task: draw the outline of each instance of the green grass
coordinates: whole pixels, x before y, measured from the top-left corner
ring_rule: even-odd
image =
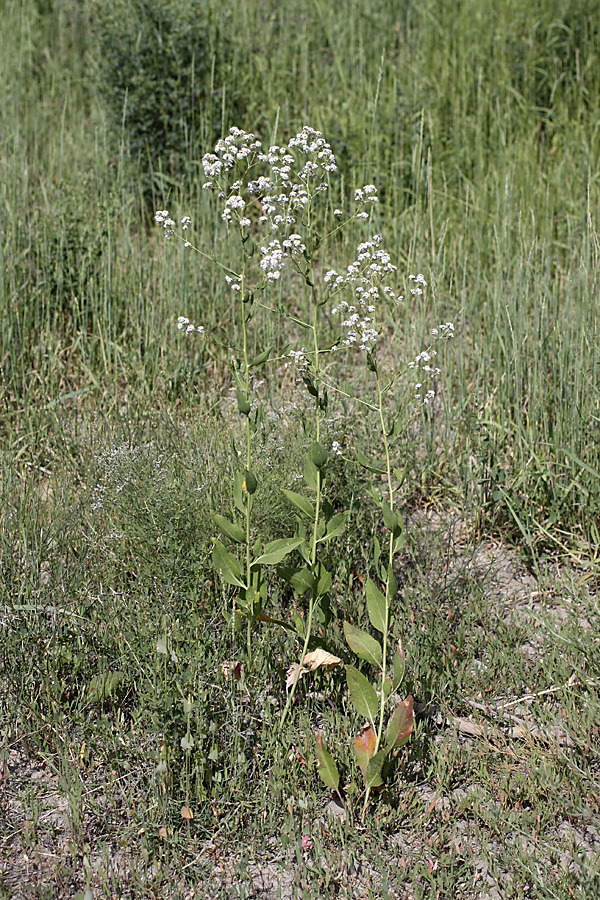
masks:
[[[206,3],[210,102],[196,111],[186,160],[140,158],[133,136],[115,125],[107,83],[97,82],[97,9],[74,0],[0,0],[0,471],[0,822],[0,897],[484,897],[496,882],[501,898],[594,897],[600,881],[598,523],[600,519],[599,361],[600,41],[596,2],[352,2]],[[298,649],[271,625],[255,631],[255,663],[239,681],[224,677],[222,663],[245,659],[245,639],[225,623],[232,600],[212,568],[213,511],[229,512],[236,432],[227,351],[184,339],[174,324],[181,313],[213,330],[235,327],[231,298],[216,267],[165,242],[149,215],[154,207],[192,214],[203,251],[225,258],[223,225],[197,170],[219,127],[234,124],[279,143],[306,124],[322,130],[340,160],[340,194],[372,181],[381,193],[376,217],[404,285],[407,273],[422,271],[430,285],[422,298],[406,297],[391,332],[404,360],[421,351],[431,326],[452,319],[457,337],[444,353],[439,404],[402,437],[393,463],[406,471],[402,500],[410,537],[398,565],[400,592],[395,630],[407,652],[407,684],[417,702],[417,729],[364,827],[359,825],[360,793],[352,794],[352,736],[360,727],[337,671],[306,683],[283,730],[279,730],[286,670]],[[373,573],[371,544],[383,528],[360,467],[340,460],[333,471],[332,503],[353,510],[346,533],[332,551],[334,611],[327,647],[347,659],[341,621],[366,622],[362,583]],[[256,525],[265,541],[294,531],[280,488],[294,485],[309,438],[301,411],[290,409],[291,383],[270,373],[262,390],[269,411],[256,456],[261,486]],[[355,817],[344,823],[325,810],[332,797],[315,774],[315,731],[323,730],[340,763]],[[340,404],[330,431],[374,456],[371,422]],[[281,324],[267,314],[255,324],[256,349],[282,339]],[[268,612],[290,617],[294,599],[272,578]],[[358,231],[331,248],[341,261],[353,254]],[[461,727],[469,715],[482,729],[470,737]],[[195,737],[191,751],[180,747],[186,733]]]

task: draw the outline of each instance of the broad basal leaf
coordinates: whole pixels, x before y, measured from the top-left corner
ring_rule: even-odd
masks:
[[[366,782],[368,787],[380,787],[383,783],[382,770],[388,750],[382,749],[369,761],[365,777]]]
[[[338,537],[343,533],[349,514],[350,513],[346,511],[335,515],[327,522],[325,533],[321,539],[321,542],[326,542],[334,538]]]
[[[414,703],[413,697],[410,696],[396,706],[389,720],[386,737],[386,748],[388,751],[394,747],[400,746],[407,741],[413,731],[414,725],[413,707]]]
[[[374,728],[370,725],[365,725],[361,731],[354,739],[354,750],[361,771],[366,780],[367,767],[376,750],[376,734]]]
[[[382,648],[378,641],[366,632],[356,628],[348,622],[344,621],[343,626],[345,636],[350,649],[360,658],[381,668],[382,660]]]

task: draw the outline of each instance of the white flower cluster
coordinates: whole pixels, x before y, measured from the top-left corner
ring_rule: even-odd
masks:
[[[438,328],[431,329],[431,335],[436,338],[440,339],[445,338],[449,339],[454,337],[454,325],[450,322],[446,322],[445,324],[441,324]]]
[[[308,352],[307,348],[303,347],[298,351],[290,351],[287,356],[294,361],[293,362],[301,373],[307,370],[309,364],[307,356]],[[289,364],[286,363],[286,369]]]
[[[270,146],[267,152],[263,152],[261,142],[252,134],[233,127],[228,135],[216,144],[214,153],[205,154],[202,161],[205,175],[209,180],[202,186],[206,189],[215,189],[225,201],[222,217],[229,225],[235,220],[241,228],[249,228],[252,222],[245,211],[256,205],[260,211],[258,222],[269,225],[272,232],[291,229],[296,222],[296,217],[307,205],[309,200],[308,183],[317,181],[313,191],[327,190],[326,174],[336,169],[335,158],[328,143],[324,140],[320,132],[306,126],[285,146]],[[244,184],[242,179],[229,185],[227,175],[240,162],[244,163],[247,172],[258,163],[266,164],[269,169],[268,174],[262,174]],[[305,159],[295,176],[293,170],[296,159],[295,154],[303,154]]]
[[[175,233],[175,221],[171,218],[168,210],[158,210],[154,215],[156,223],[163,226],[165,238],[169,241]],[[185,231],[191,226],[191,218],[188,216],[184,216],[181,220],[182,230]],[[190,241],[185,241],[184,246],[187,248],[191,246]]]
[[[361,243],[357,249],[357,257],[347,268],[345,277],[332,270],[328,271],[324,277],[325,283],[332,285],[333,290],[350,289],[355,297],[352,305],[343,300],[332,310],[332,314],[342,313],[345,317],[340,324],[347,331],[341,342],[348,346],[357,342],[361,350],[371,351],[377,341],[378,333],[373,327],[373,314],[376,310],[376,304],[382,294],[389,300],[399,301],[392,288],[385,284],[386,279],[397,271],[392,263],[389,254],[380,247],[383,242],[383,235],[375,235],[371,241]]]
[[[177,326],[179,330],[185,330],[185,335],[190,334],[193,332],[197,332],[202,335],[206,332],[203,326],[195,326],[191,324],[189,319],[185,317],[181,316],[178,319]]]
[[[409,280],[414,281],[418,285],[414,288],[411,288],[411,295],[421,295],[423,292],[421,286],[427,286],[427,283],[424,278],[423,274],[418,274],[417,276],[409,275]]]
[[[417,377],[421,377],[421,381],[415,383],[414,388],[415,391],[414,400],[427,405],[433,400],[435,393],[432,389],[428,389],[423,396],[424,384],[425,381],[430,381],[436,376],[440,374],[440,369],[432,364],[437,354],[435,348],[420,352],[408,365],[408,369],[419,371]]]
[[[232,126],[229,135],[217,142],[214,153],[204,155],[202,162],[205,176],[210,179],[219,179],[223,171],[231,170],[238,161],[246,159],[262,147],[260,141],[256,140],[254,135]],[[204,184],[205,188],[212,187],[212,183]]]
[[[175,223],[173,219],[171,218],[168,210],[158,210],[155,214],[155,220],[158,224],[163,226],[165,237],[168,241],[171,239],[174,233]]]
[[[334,172],[337,168],[336,160],[330,146],[323,138],[321,133],[308,126],[304,126],[301,132],[288,142],[289,149],[296,148],[307,157],[311,157],[300,172],[299,177],[303,180],[316,179],[320,168],[325,172]]]
[[[260,267],[264,271],[269,282],[273,282],[279,279],[281,271],[284,267],[285,259],[291,256],[301,255],[305,252],[306,248],[299,234],[292,234],[281,242],[276,239],[270,242],[268,247],[261,247],[260,252],[262,257],[260,261]]]

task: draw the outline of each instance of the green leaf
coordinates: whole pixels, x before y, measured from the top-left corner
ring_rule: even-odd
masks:
[[[303,513],[310,521],[314,520],[315,515],[315,511],[312,504],[307,498],[300,494],[290,490],[282,489],[282,491],[290,503]]]
[[[306,455],[304,459],[304,480],[310,490],[314,491],[318,491],[318,470],[311,458],[310,455]]]
[[[397,514],[393,512],[387,500],[384,499],[382,502],[382,508],[383,514],[384,524],[388,530],[393,532],[397,526],[398,522]]]
[[[248,365],[249,368],[255,367],[261,365],[267,361],[270,355],[272,350],[271,345],[267,349],[260,353],[249,362]]]
[[[378,706],[379,702],[374,688],[363,674],[355,668],[347,664],[345,668],[349,694],[352,703],[358,714],[368,719],[374,728],[375,720],[378,713]]]
[[[336,791],[338,790],[340,777],[336,764],[323,742],[323,734],[318,733],[316,739],[317,772],[324,783],[327,787]]]
[[[326,465],[329,455],[325,448],[317,441],[313,441],[311,447],[311,459],[315,466],[319,469]]]
[[[388,753],[393,747],[401,746],[409,739],[414,727],[414,718],[413,711],[414,701],[411,695],[395,707],[389,721],[386,736],[386,749]]]
[[[310,395],[314,397],[318,397],[318,390],[316,386],[313,378],[311,374],[306,372],[302,375],[302,379],[304,382]]]
[[[388,593],[390,601],[390,606],[394,601],[398,591],[398,583],[394,573],[390,570],[389,574],[388,587]]]
[[[374,543],[373,560],[375,567],[377,567],[381,556],[381,548],[380,543],[377,537],[375,535],[374,539]]]
[[[340,536],[343,532],[350,512],[345,511],[334,516],[327,523],[326,534],[322,537],[321,542],[326,542],[334,538]]]
[[[370,578],[366,585],[366,594],[368,615],[372,626],[380,632],[385,633],[387,629],[386,619],[387,617],[387,604],[386,599],[382,592],[381,592]]]
[[[306,567],[299,568],[287,567],[277,567],[277,574],[299,594],[303,594],[308,591],[312,591],[315,585],[315,578],[312,572]]]
[[[168,655],[168,650],[165,641],[160,638],[157,642],[156,649],[157,653],[164,655]]]
[[[238,525],[232,522],[226,518],[218,514],[213,514],[213,518],[221,533],[238,543],[245,543],[246,536],[244,530]]]
[[[393,658],[393,668],[392,691],[396,691],[400,685],[403,679],[405,671],[405,657],[397,650]]]
[[[367,767],[365,779],[368,787],[377,787],[383,785],[382,770],[387,754],[387,749],[383,749],[376,753],[369,762]]]
[[[238,409],[240,413],[247,416],[251,410],[251,403],[246,396],[244,391],[243,391],[236,387],[236,395],[237,399]]]
[[[225,548],[219,540],[216,540],[213,551],[213,564],[216,570],[220,572],[221,576],[226,583],[234,585],[243,588],[247,587],[243,580],[243,570],[241,565],[237,559],[229,552]]]
[[[289,539],[280,539],[270,542],[265,545],[263,554],[256,559],[253,560],[252,565],[274,565],[278,563],[288,554],[299,547],[303,542],[304,538],[293,538]]]
[[[245,472],[237,471],[234,476],[234,485],[233,494],[235,506],[242,515],[246,516],[246,505],[243,490],[244,492]]]
[[[317,566],[316,577],[317,575],[317,588],[316,593],[318,597],[322,597],[330,590],[332,583],[332,577],[330,572],[319,562]]]
[[[370,471],[374,472],[378,474],[386,474],[386,469],[381,467],[376,464],[371,462],[362,451],[356,449],[356,456],[357,460],[362,467]]]
[[[350,648],[359,658],[371,663],[381,668],[382,660],[382,648],[378,641],[366,632],[356,628],[344,620],[343,627],[346,640]]]

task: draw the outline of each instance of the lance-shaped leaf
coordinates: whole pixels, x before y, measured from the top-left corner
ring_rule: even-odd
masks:
[[[336,765],[331,755],[324,744],[322,733],[318,733],[316,739],[317,772],[326,786],[333,790],[338,791],[340,776]]]
[[[315,585],[315,577],[311,571],[306,567],[296,568],[281,566],[277,568],[277,574],[299,594],[303,594],[308,591],[312,591]]]
[[[272,348],[270,345],[268,348],[260,353],[255,357],[248,363],[248,367],[250,368],[261,365],[267,361],[271,352]]]
[[[368,615],[372,626],[380,632],[384,634],[387,630],[387,604],[386,599],[382,592],[377,587],[371,579],[368,579],[366,587],[366,594]]]
[[[382,770],[387,754],[387,749],[381,749],[369,762],[366,773],[365,778],[368,787],[380,787],[383,783]]]
[[[349,513],[346,511],[335,515],[327,523],[326,530],[324,535],[321,539],[321,542],[326,542],[334,538],[339,536],[343,533]]]
[[[316,575],[317,573],[317,595],[320,597],[324,596],[329,590],[332,584],[332,577],[330,572],[319,562],[317,566]]]
[[[315,511],[310,501],[302,495],[296,492],[286,489],[282,489],[282,491],[290,503],[298,509],[308,519],[312,521],[315,516]]]
[[[375,463],[371,462],[365,454],[361,450],[356,450],[356,458],[360,465],[364,468],[370,471],[380,474],[386,474],[386,469]]]
[[[229,552],[225,548],[219,540],[215,540],[213,552],[213,563],[215,568],[219,571],[221,576],[226,583],[234,585],[243,588],[247,587],[242,579],[243,575],[242,567],[238,560]]]
[[[311,491],[318,491],[318,471],[317,467],[312,460],[310,455],[306,455],[304,459],[304,479],[306,484]]]
[[[398,522],[397,514],[392,510],[387,500],[383,499],[382,504],[383,517],[386,528],[393,532],[397,526]]]
[[[246,515],[246,506],[244,498],[244,490],[243,486],[245,481],[243,472],[237,471],[234,476],[234,487],[233,494],[236,507],[242,515]]]
[[[276,624],[293,634],[296,635],[298,634],[297,629],[291,624],[280,619],[272,617],[265,613],[261,611],[255,616],[258,621],[269,623]]]
[[[400,685],[403,679],[405,670],[405,657],[400,651],[396,651],[393,658],[393,668],[392,691],[396,691]]]
[[[271,542],[265,545],[263,554],[253,561],[252,565],[262,564],[265,565],[274,565],[278,563],[288,554],[299,547],[303,542],[304,538],[292,538],[290,539],[279,539]]]
[[[366,779],[367,768],[370,761],[375,754],[377,741],[374,728],[370,725],[365,725],[359,734],[354,738],[354,751],[360,768],[364,778]]]
[[[238,543],[245,543],[246,535],[243,529],[238,525],[223,516],[217,514],[213,514],[213,518],[221,533]]]
[[[360,671],[349,665],[345,665],[346,675],[350,699],[355,709],[359,715],[369,720],[373,727],[378,711],[378,706],[379,702],[375,690],[366,677]]]
[[[395,707],[389,721],[386,736],[386,750],[389,752],[392,748],[401,746],[409,739],[414,727],[414,720],[413,711],[414,701],[411,695]]]
[[[382,660],[382,648],[378,641],[366,632],[356,628],[348,622],[344,621],[343,626],[345,636],[350,649],[360,658],[381,668]]]

